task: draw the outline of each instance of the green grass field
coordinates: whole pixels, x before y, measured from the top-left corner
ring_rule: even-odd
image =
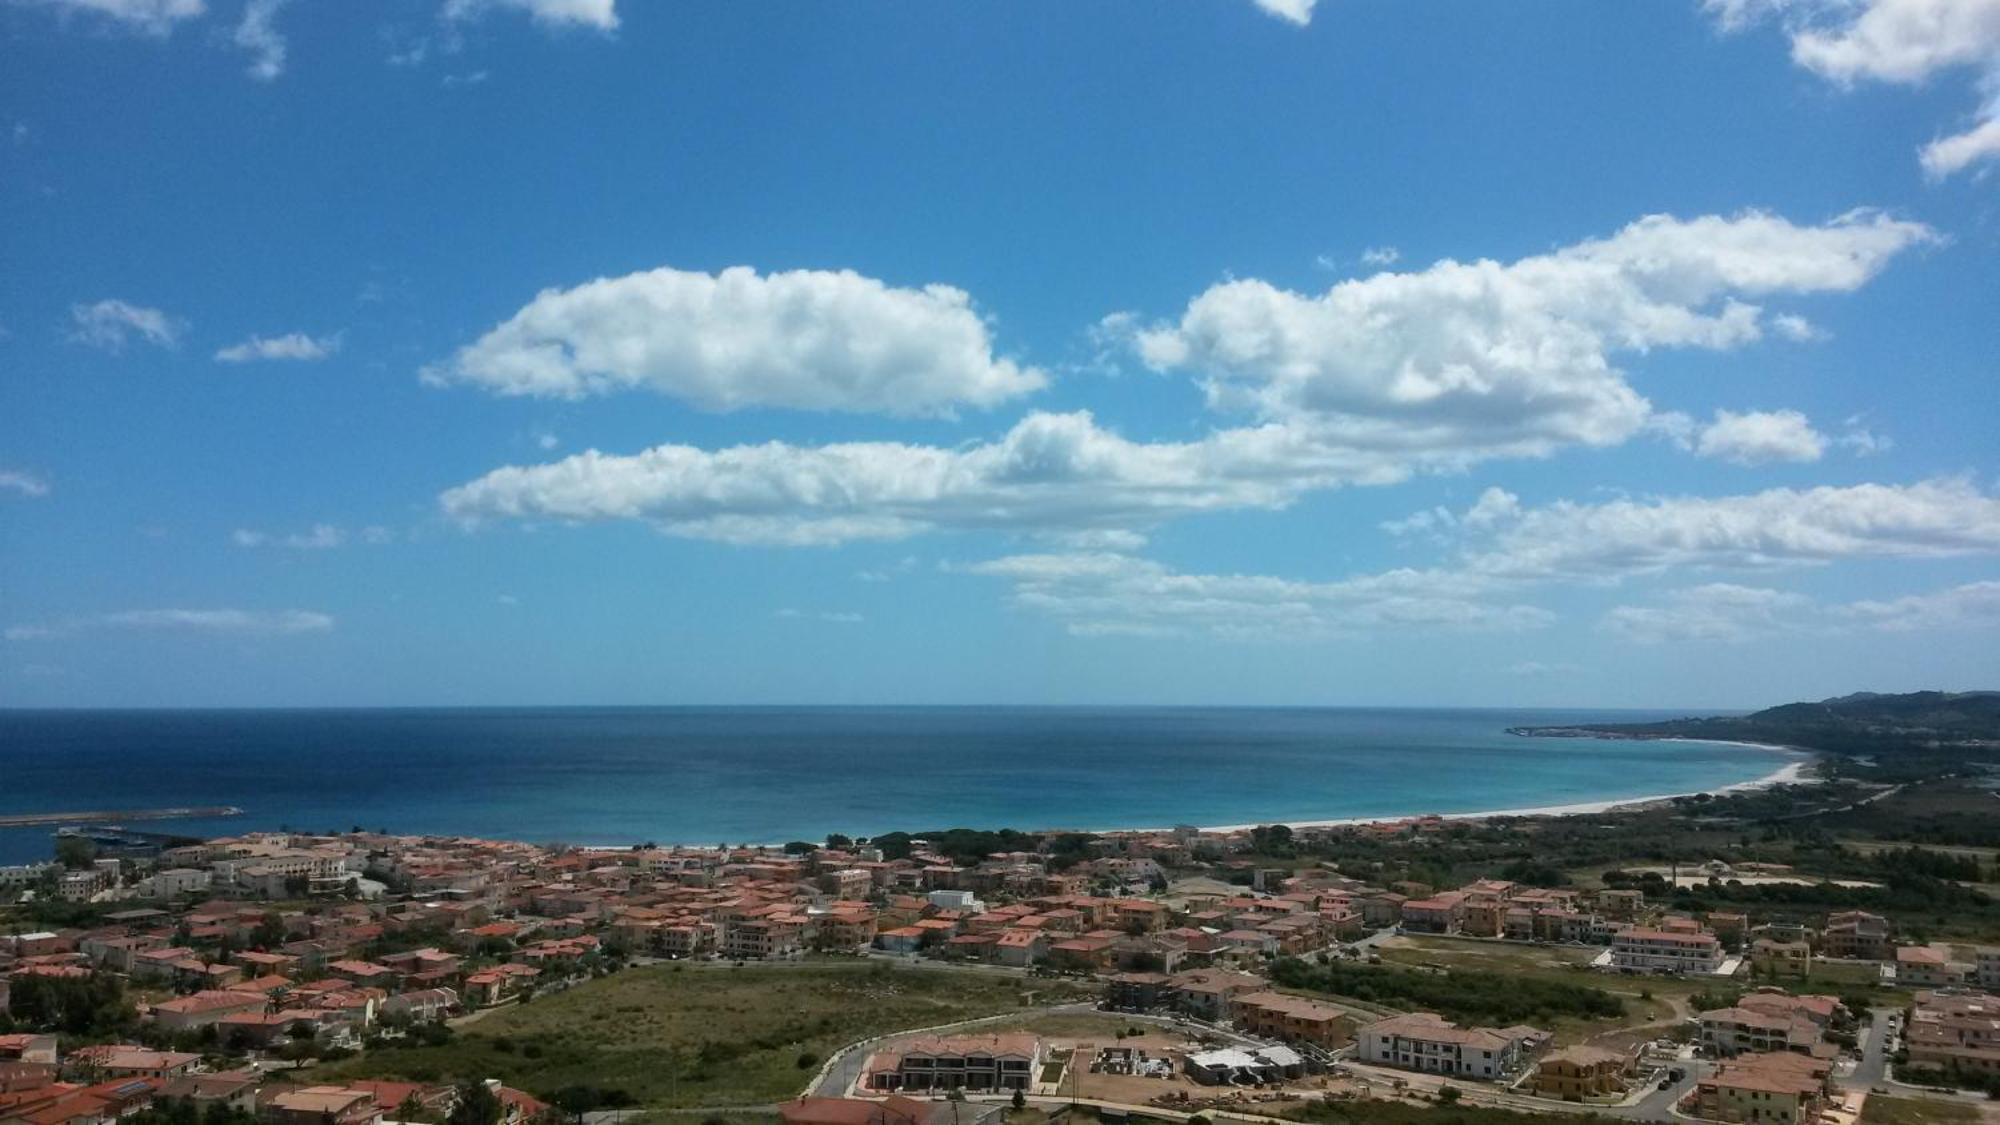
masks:
[[[312,1079],[385,1077],[427,1082],[495,1078],[542,1097],[573,1084],[623,1091],[646,1107],[757,1106],[798,1095],[826,1057],[851,1042],[885,1033],[1084,998],[1076,984],[998,975],[858,965],[681,969],[666,966],[629,970],[543,999],[486,1014],[441,1047],[382,1048],[312,1071]]]

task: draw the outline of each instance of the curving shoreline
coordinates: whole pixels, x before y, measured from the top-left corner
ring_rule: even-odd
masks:
[[[1805,772],[1819,757],[1818,753],[1794,747],[1732,740],[1675,738],[1659,738],[1651,741],[1688,742],[1749,747],[1781,754],[1793,759],[1765,776],[1721,786],[1662,794],[1612,798],[1555,805],[1447,813],[1417,812],[1303,820],[1263,820],[1239,824],[1195,826],[1198,831],[1209,833],[1247,832],[1259,826],[1282,825],[1294,829],[1327,828],[1386,823],[1429,817],[1452,820],[1578,815],[1630,809],[1702,793],[1718,795],[1755,791],[1785,784],[1816,784],[1821,780]],[[1096,835],[1139,835],[1171,832],[1172,827],[1138,826],[1082,828],[1055,826],[1023,830],[1033,832],[1081,831]],[[576,844],[585,850],[621,851],[631,844]],[[700,850],[713,849],[714,844],[684,843],[670,846]],[[741,846],[776,848],[778,843],[745,844]]]
[[[1556,805],[1450,813],[1423,812],[1311,820],[1264,821],[1233,825],[1199,826],[1205,832],[1242,832],[1263,825],[1281,824],[1294,829],[1342,827],[1434,816],[1445,820],[1472,820],[1492,818],[1579,815],[1626,809],[1703,793],[1719,795],[1755,791],[1785,784],[1813,784],[1820,779],[1807,775],[1805,769],[1817,759],[1816,754],[1793,747],[1728,740],[1662,738],[1651,741],[1672,742],[1692,742],[1753,747],[1796,758],[1763,777],[1719,787],[1664,794],[1615,798]],[[1148,831],[1131,829],[1103,829],[1107,832]]]

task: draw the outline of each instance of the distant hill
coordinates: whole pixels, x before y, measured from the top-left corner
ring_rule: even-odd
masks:
[[[1926,691],[1902,694],[1856,693],[1815,702],[1788,703],[1741,716],[1693,717],[1652,723],[1509,728],[1519,735],[1645,739],[1684,738],[1754,742],[1849,755],[1875,755],[2000,747],[2000,691],[1952,692]]]

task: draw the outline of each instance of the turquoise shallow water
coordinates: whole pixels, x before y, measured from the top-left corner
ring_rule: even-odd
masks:
[[[952,827],[1095,828],[1226,824],[1534,807],[1708,789],[1763,777],[1787,761],[1773,752],[1735,745],[1520,738],[1504,733],[1508,725],[1669,718],[1658,712],[1276,708],[856,708],[582,708],[287,711],[0,711],[0,813],[227,804],[247,809],[246,817],[134,826],[209,834],[286,826],[314,830],[355,826],[591,844],[765,842]],[[46,857],[49,829],[0,829],[0,863]]]

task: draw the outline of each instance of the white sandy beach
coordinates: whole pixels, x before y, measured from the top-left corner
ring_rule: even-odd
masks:
[[[1752,743],[1725,743],[1733,745],[1753,746],[1796,758],[1763,777],[1722,787],[1678,793],[1619,798],[1559,805],[1466,812],[1440,813],[1414,812],[1397,815],[1381,815],[1318,820],[1263,821],[1249,824],[1202,826],[1202,831],[1215,832],[1247,831],[1262,824],[1282,824],[1294,829],[1337,827],[1411,819],[1420,816],[1438,816],[1444,819],[1467,820],[1503,817],[1554,816],[1596,813],[1639,806],[1704,792],[1718,795],[1754,791],[1782,784],[1807,784],[1819,780],[1804,773],[1813,760],[1810,754],[1789,748]],[[1715,740],[1660,739],[1659,741],[1719,741]],[[1103,831],[1134,831],[1130,829],[1108,829]]]

